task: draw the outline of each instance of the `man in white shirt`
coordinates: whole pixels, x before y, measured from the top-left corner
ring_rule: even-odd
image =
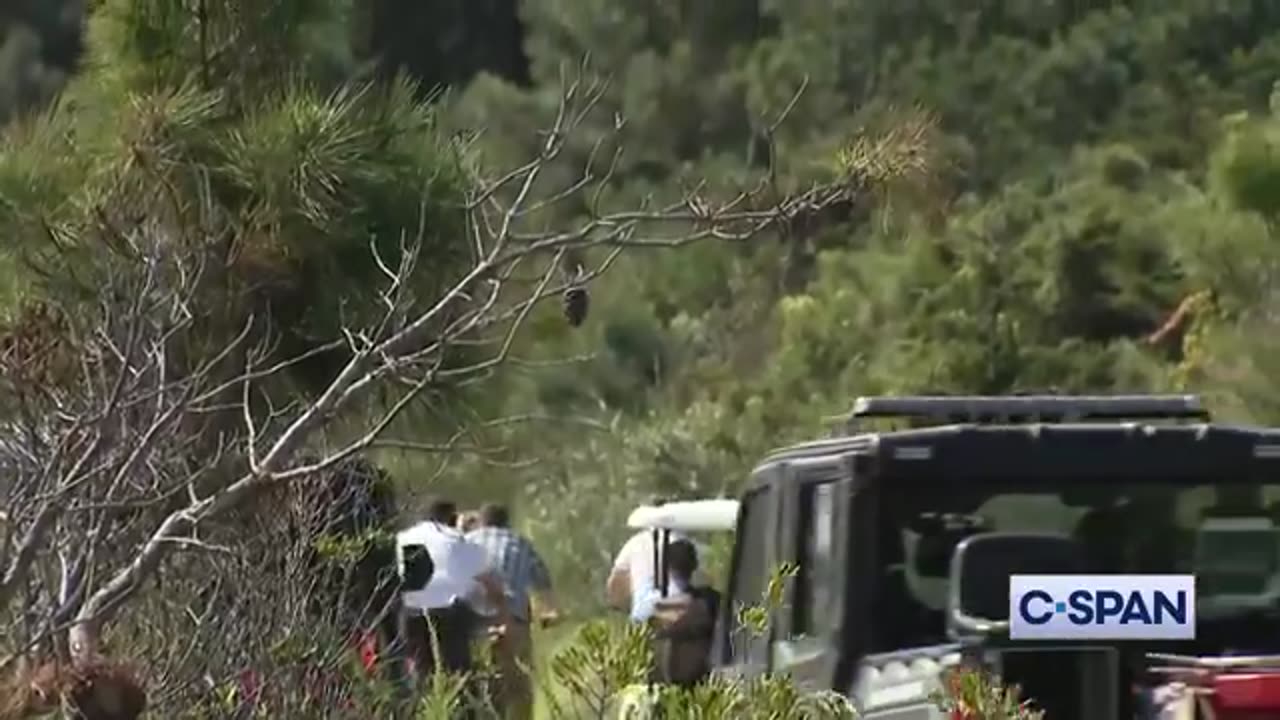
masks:
[[[612,569],[606,584],[606,598],[609,605],[615,609],[630,611],[635,597],[657,585],[654,561],[656,545],[662,541],[660,536],[655,540],[655,533],[650,530],[642,530],[628,539],[615,558]],[[690,539],[681,533],[672,530],[668,536],[671,542]]]
[[[630,612],[641,595],[658,585],[655,569],[655,548],[661,541],[661,534],[645,528],[634,534],[622,547],[615,558],[605,589],[606,603],[614,609]],[[700,552],[704,549],[695,541],[679,531],[667,531],[668,543],[684,540],[691,541]],[[667,497],[655,497],[649,504],[653,506],[660,506],[672,501]]]
[[[402,594],[403,632],[421,678],[437,667],[448,672],[465,672],[471,669],[471,639],[478,625],[473,603],[482,598],[496,610],[499,623],[510,620],[502,580],[489,566],[484,548],[468,540],[456,529],[457,513],[455,504],[446,500],[434,500],[428,507],[427,520],[399,533],[397,537],[397,558],[403,570],[404,547],[417,545],[426,549],[433,566],[429,581],[420,588],[405,587]],[[435,657],[430,634],[434,630],[441,656]]]

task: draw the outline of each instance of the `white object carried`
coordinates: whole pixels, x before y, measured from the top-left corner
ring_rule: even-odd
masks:
[[[702,500],[672,502],[657,506],[645,505],[636,508],[630,515],[627,522],[628,527],[683,532],[720,532],[735,530],[739,508],[739,501],[732,499],[708,499]]]
[[[664,598],[667,590],[664,567],[667,545],[679,539],[687,539],[688,534],[732,532],[736,526],[739,502],[733,499],[716,498],[700,500],[670,502],[659,505],[642,505],[633,510],[628,518],[627,525],[641,531],[627,541],[615,561],[615,569],[625,566],[631,575],[632,593],[656,581]]]

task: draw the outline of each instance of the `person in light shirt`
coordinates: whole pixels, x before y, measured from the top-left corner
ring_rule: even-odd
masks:
[[[669,573],[665,596],[656,582],[638,589],[634,595],[630,611],[630,618],[633,622],[640,623],[649,622],[657,612],[660,603],[665,600],[675,601],[689,597],[692,584],[692,574],[696,569],[696,550],[688,540],[674,540],[668,545],[666,562]]]
[[[530,541],[511,527],[509,512],[505,506],[489,503],[479,510],[480,526],[467,534],[467,539],[485,548],[491,567],[503,578],[511,621],[505,625],[504,652],[498,657],[502,676],[501,701],[508,720],[520,720],[532,717],[534,698],[530,674],[533,667],[533,650],[531,624],[535,619],[545,626],[554,623],[559,617],[552,591],[551,575],[545,561]],[[535,606],[541,611],[535,615]]]
[[[457,511],[454,503],[441,499],[430,502],[426,520],[398,534],[399,559],[403,568],[403,548],[414,545],[424,547],[434,567],[425,586],[405,589],[402,594],[403,630],[420,677],[425,677],[437,668],[450,672],[465,672],[471,669],[471,639],[479,621],[474,604],[482,601],[496,613],[498,623],[508,623],[510,619],[502,580],[489,565],[484,548],[468,540],[456,529]],[[435,633],[439,648],[439,658],[433,651],[430,632]]]
[[[627,540],[616,556],[606,583],[605,594],[607,604],[614,609],[629,612],[637,601],[640,594],[657,584],[654,564],[655,546],[660,540],[650,528],[639,531]],[[683,540],[693,542],[696,549],[699,545],[680,531],[668,531],[668,542],[672,543]],[[671,501],[666,498],[658,498],[649,503],[656,507]]]
[[[661,540],[655,540],[654,533],[649,530],[642,530],[628,539],[615,558],[606,588],[606,595],[610,606],[620,610],[629,610],[639,594],[656,583],[656,574],[654,568],[654,547]],[[673,531],[669,535],[669,541],[689,540],[683,534]]]

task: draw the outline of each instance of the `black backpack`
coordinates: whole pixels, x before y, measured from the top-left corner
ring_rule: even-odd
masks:
[[[407,590],[421,590],[429,583],[434,573],[434,563],[426,547],[419,544],[411,544],[403,547],[404,573],[402,580],[402,586]]]

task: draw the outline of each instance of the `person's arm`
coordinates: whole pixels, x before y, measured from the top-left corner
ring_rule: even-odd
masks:
[[[630,569],[632,550],[635,545],[634,538],[627,542],[619,552],[606,582],[605,599],[608,606],[616,610],[629,611],[631,603],[631,582]]]
[[[618,610],[626,610],[630,605],[631,583],[629,569],[625,568],[615,568],[610,574],[606,586],[606,601],[609,606]]]
[[[541,556],[530,543],[527,549],[530,555],[531,565],[530,590],[537,612],[536,617],[541,624],[546,625],[555,624],[560,618],[560,610],[554,594],[549,569]]]
[[[464,541],[464,545],[470,554],[470,564],[474,569],[475,573],[474,578],[481,590],[488,605],[496,610],[498,624],[507,625],[511,619],[510,610],[507,600],[505,583],[503,579],[490,564],[487,554],[482,546],[472,541]]]
[[[475,578],[484,594],[488,604],[496,610],[498,622],[505,625],[510,621],[509,607],[505,590],[505,584],[495,571],[486,569]]]

